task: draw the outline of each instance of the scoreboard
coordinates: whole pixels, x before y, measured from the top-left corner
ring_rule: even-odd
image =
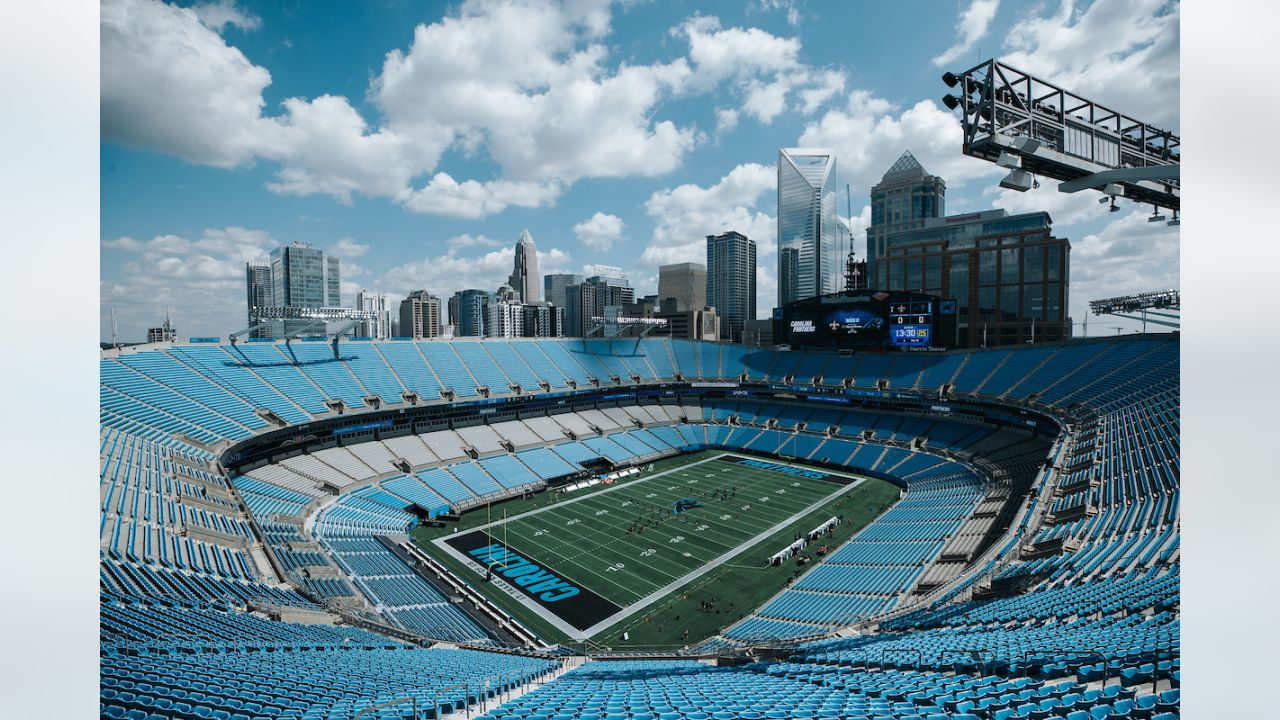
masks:
[[[882,292],[868,291],[864,294],[836,294],[804,299],[775,310],[774,342],[788,344],[794,349],[871,349],[920,350],[939,349],[955,338],[956,300],[915,292]]]
[[[896,302],[891,304],[889,311],[890,333],[890,343],[895,346],[929,346],[932,340],[933,318],[935,302],[925,301]]]

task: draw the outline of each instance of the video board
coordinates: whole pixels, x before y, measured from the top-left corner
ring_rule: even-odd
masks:
[[[897,293],[878,292],[862,296],[835,298],[825,297],[796,302],[775,311],[775,342],[788,344],[794,348],[872,348],[923,349],[946,344],[945,340],[954,336],[955,313],[953,300],[944,300],[918,293]],[[939,323],[948,324],[950,331],[941,327]]]

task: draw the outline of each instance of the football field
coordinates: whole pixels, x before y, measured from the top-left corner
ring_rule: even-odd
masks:
[[[555,503],[455,535],[437,538],[434,543],[464,561],[476,574],[487,572],[506,592],[571,636],[589,637],[709,571],[858,486],[862,478],[763,460],[723,454],[575,498],[573,493],[563,494]],[[815,526],[828,518],[813,517]]]

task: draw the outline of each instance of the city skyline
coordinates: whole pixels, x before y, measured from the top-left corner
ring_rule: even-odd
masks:
[[[863,257],[871,188],[905,150],[946,182],[949,214],[1002,207],[1012,213],[1046,210],[1076,250],[1071,312],[1080,323],[1087,299],[1178,284],[1177,229],[1148,225],[1149,208],[1122,202],[1120,214],[1105,214],[1089,197],[1061,195],[1052,185],[1021,195],[996,189],[1000,168],[960,155],[959,124],[938,100],[945,91],[937,76],[993,56],[1071,84],[1078,90],[1178,132],[1177,5],[1134,5],[1116,9],[1115,26],[1129,28],[1105,47],[1079,49],[1101,8],[1004,3],[978,28],[956,33],[969,4],[845,7],[772,3],[702,11],[655,5],[594,7],[575,17],[557,8],[465,5],[424,15],[420,8],[342,9],[327,19],[224,3],[222,15],[155,2],[104,2],[100,335],[109,338],[111,309],[117,312],[121,340],[140,339],[169,305],[182,337],[227,334],[245,317],[245,262],[265,262],[268,250],[300,240],[341,259],[345,305],[362,289],[400,297],[422,287],[443,298],[462,288],[497,289],[512,270],[511,246],[525,227],[538,241],[540,272],[586,274],[585,266],[601,263],[626,267],[638,296],[656,292],[658,265],[704,261],[704,237],[734,230],[759,243],[757,316],[765,316],[777,300],[775,163],[779,147],[832,147],[840,165],[837,212],[851,222],[853,250]],[[469,77],[454,63],[440,68],[513,103],[510,107],[476,106],[470,118],[443,117],[436,103],[413,111],[422,89],[439,87],[441,98],[457,91],[450,77],[429,73],[435,45],[483,31],[499,36],[527,20],[527,43],[507,53],[478,42],[468,52],[485,53],[488,77]],[[541,107],[572,87],[582,88],[592,127],[561,124]],[[873,35],[853,44],[840,41],[843,27],[910,24],[914,32],[892,44]],[[203,104],[218,87],[242,100],[240,114],[215,114]],[[1071,57],[1047,44],[1049,24],[1078,39]],[[160,36],[191,37],[190,56],[164,56]],[[158,108],[143,90],[175,87],[173,101]],[[329,39],[358,27],[361,41],[350,46]],[[1123,82],[1098,81],[1124,62]],[[209,69],[201,84],[189,82],[198,68]],[[181,137],[153,123],[189,129]]]

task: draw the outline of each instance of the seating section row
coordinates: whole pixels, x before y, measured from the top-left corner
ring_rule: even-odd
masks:
[[[134,655],[121,653],[104,655],[101,664],[101,718],[257,720],[262,717],[295,720],[349,720],[362,713],[365,718],[402,720],[410,715],[414,702],[424,710],[436,704],[432,717],[460,710],[551,672],[557,664],[546,660],[466,650],[365,646],[361,633],[353,632],[352,642],[339,645],[281,647],[271,652],[239,651],[220,646],[189,652]]]
[[[1177,385],[1177,343],[1161,340],[1105,340],[1013,350],[1001,349],[933,354],[868,354],[853,356],[743,348],[735,345],[669,339],[625,340],[532,340],[347,342],[340,344],[337,356],[328,345],[302,342],[290,344],[254,343],[226,346],[191,345],[129,353],[101,360],[102,424],[150,434],[197,454],[208,452],[174,437],[180,435],[205,445],[243,438],[266,427],[266,412],[291,425],[327,414],[339,403],[350,409],[404,404],[408,395],[430,403],[448,395],[458,401],[477,397],[481,391],[497,395],[613,383],[672,379],[780,381],[874,388],[880,381],[894,387],[934,394],[945,388],[958,395],[980,395],[1066,407],[1076,405],[1113,406],[1146,387]]]

